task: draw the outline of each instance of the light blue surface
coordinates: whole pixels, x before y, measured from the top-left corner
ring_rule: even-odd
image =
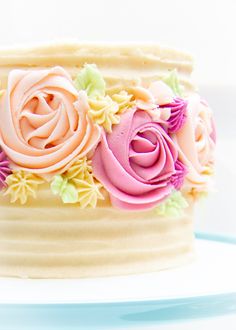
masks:
[[[212,317],[230,314],[236,314],[236,292],[231,292],[223,294],[163,300],[143,301],[135,301],[115,303],[71,304],[36,304],[32,305],[24,304],[19,305],[15,304],[8,305],[4,304],[0,304],[0,329],[3,330],[50,330],[91,329],[95,330],[104,329],[116,329],[131,328],[136,326],[166,323]],[[205,239],[223,242],[230,244],[236,244],[236,238],[217,235],[212,235],[204,233],[196,233],[197,239]]]
[[[206,240],[219,242],[231,244],[236,244],[236,237],[234,236],[229,236],[218,234],[199,232],[198,232],[195,234],[196,238],[200,239],[204,239]]]
[[[206,318],[234,313],[236,313],[236,293],[208,296],[171,300],[119,303],[97,304],[81,304],[21,305],[4,305],[0,306],[0,320],[1,329],[6,330],[32,329],[33,330],[39,329],[50,330],[55,329],[59,330],[80,329],[112,329],[128,327],[132,328],[137,325],[145,325],[165,323],[192,319]]]

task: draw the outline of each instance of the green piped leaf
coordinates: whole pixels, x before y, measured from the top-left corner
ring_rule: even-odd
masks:
[[[171,71],[170,72],[163,80],[172,90],[175,95],[178,96],[182,96],[183,94],[183,89],[181,85],[180,84],[177,72],[177,70],[175,69]]]
[[[75,79],[75,85],[78,90],[85,90],[89,98],[95,98],[98,96],[105,96],[105,82],[100,71],[97,68],[95,64],[86,64],[82,70],[78,73]]]
[[[180,191],[174,191],[170,196],[169,198],[168,198],[159,205],[157,206],[155,210],[158,215],[169,217],[179,217],[183,215],[183,210],[188,207],[188,204],[186,200],[183,196]]]
[[[64,181],[62,176],[61,175],[58,175],[54,176],[52,181],[51,184],[51,189],[53,194],[56,195],[60,195],[62,188],[63,190],[63,185]]]
[[[76,188],[73,184],[69,183],[67,179],[60,175],[55,175],[51,183],[51,189],[53,194],[55,195],[59,195],[64,203],[74,203],[78,202],[78,193]]]
[[[61,196],[63,203],[74,203],[78,202],[78,194],[77,190],[73,184],[69,183],[67,183],[67,184],[61,195]]]

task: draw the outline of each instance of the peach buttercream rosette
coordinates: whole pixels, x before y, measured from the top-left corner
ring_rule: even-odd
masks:
[[[14,70],[10,72],[8,80],[8,87],[0,101],[0,113],[1,117],[0,128],[0,139],[1,145],[11,161],[13,169],[20,169],[32,172],[38,174],[51,174],[61,172],[68,168],[75,158],[84,156],[95,147],[99,140],[100,136],[100,130],[98,126],[92,123],[87,114],[88,105],[85,93],[77,91],[72,82],[70,77],[63,68],[58,67],[50,69],[30,71],[22,70]]]

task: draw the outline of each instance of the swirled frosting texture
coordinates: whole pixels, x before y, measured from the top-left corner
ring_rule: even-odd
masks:
[[[154,122],[147,112],[134,108],[122,115],[120,124],[116,126],[111,134],[103,134],[101,142],[96,150],[92,160],[94,174],[109,192],[113,205],[125,209],[144,209],[154,206],[164,198],[169,195],[173,187],[171,183],[171,178],[175,173],[175,165],[178,155],[177,148],[160,124]]]
[[[186,177],[186,182],[188,186],[197,188],[201,190],[206,190],[209,178],[209,174],[214,164],[214,152],[216,139],[215,128],[211,110],[205,102],[201,100],[200,96],[196,94],[191,94],[188,98],[187,117],[186,122],[182,128],[176,134],[177,143],[179,147],[181,161],[188,167],[188,173]]]
[[[10,72],[8,80],[8,88],[0,102],[0,142],[2,147],[13,163],[15,169],[20,169],[40,174],[48,174],[61,170],[70,164],[75,157],[84,157],[97,143],[100,136],[100,128],[92,123],[87,114],[88,106],[85,93],[77,91],[73,85],[70,77],[62,67],[56,67],[46,70],[29,71],[21,70],[14,70]]]
[[[186,120],[187,115],[186,112],[187,105],[187,101],[180,98],[174,98],[174,99],[171,103],[166,105],[166,107],[170,108],[171,110],[170,116],[168,120],[168,130],[170,133],[174,133],[180,130],[184,124]]]

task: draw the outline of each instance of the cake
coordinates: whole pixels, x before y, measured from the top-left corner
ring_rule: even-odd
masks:
[[[119,275],[158,271],[185,264],[195,259],[194,247],[193,214],[195,201],[208,194],[214,168],[215,129],[211,108],[196,92],[191,76],[193,66],[192,57],[182,52],[155,45],[88,45],[67,43],[26,48],[0,50],[0,79],[1,83],[0,114],[0,276],[31,278],[74,278]]]

